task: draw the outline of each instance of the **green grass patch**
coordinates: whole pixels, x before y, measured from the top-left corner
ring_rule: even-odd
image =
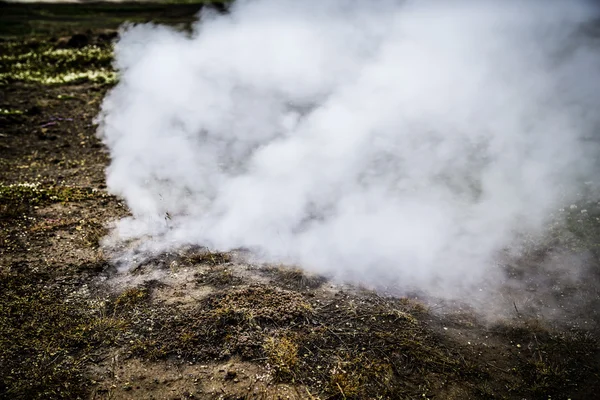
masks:
[[[1,109],[0,107],[0,115],[22,115],[24,111],[12,109]]]
[[[104,84],[115,84],[118,75],[112,70],[111,64],[113,56],[111,46],[102,47],[93,45],[80,48],[56,48],[49,45],[33,42],[31,43],[10,43],[4,46],[4,55],[0,56],[0,85],[5,85],[14,82],[33,82],[51,85],[56,84],[77,83],[86,81]]]

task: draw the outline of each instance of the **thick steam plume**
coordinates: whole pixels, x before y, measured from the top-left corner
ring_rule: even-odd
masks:
[[[541,236],[554,210],[571,201],[583,183],[595,179],[596,132],[600,124],[600,50],[589,26],[597,11],[584,1],[330,1],[238,0],[227,15],[205,12],[189,34],[153,24],[125,28],[116,47],[116,63],[121,79],[105,100],[99,117],[100,135],[112,155],[107,177],[109,190],[125,199],[133,215],[119,222],[114,233],[121,239],[142,238],[142,251],[163,251],[187,245],[200,245],[221,250],[247,248],[266,261],[294,262],[309,270],[371,284],[386,283],[454,296],[463,290],[497,278],[496,256],[503,250],[519,244],[520,238]]]

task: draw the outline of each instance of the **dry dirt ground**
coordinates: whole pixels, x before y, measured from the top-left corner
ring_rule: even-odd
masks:
[[[483,399],[593,399],[600,391],[600,353],[598,343],[598,280],[569,289],[588,300],[584,309],[573,309],[573,321],[550,322],[514,304],[504,317],[485,323],[472,312],[449,308],[440,313],[428,302],[335,283],[292,267],[248,263],[244,254],[214,252],[196,247],[154,257],[129,272],[117,272],[100,245],[109,224],[129,212],[123,202],[107,193],[103,174],[109,157],[95,135],[93,120],[105,94],[115,82],[110,66],[112,30],[101,29],[89,32],[57,22],[56,37],[24,35],[18,9],[3,14],[1,24],[19,27],[16,31],[2,31],[5,37],[0,44],[0,328],[0,399]],[[517,268],[509,272],[523,280],[541,263],[547,251],[529,258],[527,271]],[[598,259],[592,250],[589,262],[597,277]],[[52,26],[52,18],[44,16],[44,29]]]

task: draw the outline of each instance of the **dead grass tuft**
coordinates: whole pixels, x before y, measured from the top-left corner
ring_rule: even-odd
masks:
[[[221,266],[217,266],[210,269],[209,271],[196,273],[194,276],[199,284],[208,285],[218,288],[223,288],[229,286],[233,286],[240,285],[243,281],[243,279],[235,275],[231,269],[226,267]]]
[[[300,322],[310,316],[311,308],[300,294],[261,285],[251,286],[212,294],[200,301],[197,308],[175,314],[170,311],[167,315],[159,308],[137,310],[150,314],[139,319],[160,321],[161,330],[149,332],[143,324],[138,327],[137,332],[146,338],[144,343],[155,343],[151,350],[154,355],[159,354],[163,356],[175,355],[188,357],[195,360],[220,359],[238,355],[245,359],[259,358],[264,356],[264,343],[270,332],[281,326]],[[149,357],[148,346],[138,345],[134,354]]]
[[[10,219],[19,217],[30,211],[32,207],[59,202],[63,203],[77,201],[109,196],[104,193],[90,188],[63,186],[44,186],[37,184],[24,183],[22,184],[14,184],[8,185],[0,184],[0,219]]]
[[[2,292],[0,299],[0,397],[14,399],[67,399],[84,398],[88,387],[83,367],[98,348],[113,343],[119,331],[125,329],[125,323],[118,319],[94,316],[89,304],[73,299],[66,300],[63,291],[53,285],[51,275],[29,271],[5,270],[0,276],[0,285]]]
[[[80,221],[77,230],[83,231],[83,235],[82,240],[85,245],[94,249],[98,249],[100,245],[102,239],[107,236],[108,230],[102,223],[95,219]]]
[[[274,279],[275,283],[279,283],[285,288],[297,290],[316,289],[323,285],[328,280],[325,277],[317,275],[313,275],[306,272],[299,268],[291,267],[281,266],[271,266],[263,269],[264,273]]]
[[[207,249],[202,250],[190,252],[183,257],[183,261],[192,264],[202,264],[214,266],[224,264],[232,261],[232,257],[230,253],[222,252],[214,252]]]
[[[149,293],[147,289],[143,288],[129,288],[122,292],[116,299],[114,303],[114,307],[115,311],[123,311],[128,310],[136,306],[147,299],[149,297]]]
[[[393,371],[391,365],[377,361],[366,359],[361,356],[354,358],[350,358],[343,360],[339,360],[330,372],[330,390],[334,392],[338,389],[343,398],[363,398],[360,396],[367,396],[371,387],[377,382],[383,386],[390,385],[393,379]]]
[[[274,370],[277,378],[282,379],[293,377],[298,363],[298,346],[291,335],[288,333],[281,336],[275,337],[268,337],[265,342],[264,346],[264,350],[268,359],[268,363]]]

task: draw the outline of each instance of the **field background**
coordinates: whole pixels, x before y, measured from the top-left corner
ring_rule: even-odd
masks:
[[[411,296],[393,297],[361,287],[339,284],[290,266],[251,264],[239,253],[222,253],[199,247],[161,255],[126,273],[118,273],[100,246],[110,222],[129,214],[125,203],[106,192],[104,171],[110,157],[95,135],[94,118],[107,91],[119,80],[112,66],[112,49],[120,23],[155,21],[186,29],[205,4],[226,12],[224,3],[85,3],[77,4],[0,3],[0,399],[417,399],[593,399],[600,391],[600,353],[598,343],[599,279],[592,278],[574,287],[562,287],[555,296],[586,300],[585,307],[572,309],[567,319],[548,321],[526,304],[516,302],[490,323],[462,304],[447,305]],[[590,255],[591,276],[599,276],[598,249],[600,230],[598,207],[589,206],[586,220],[573,216],[568,242],[558,238],[550,244]],[[539,282],[535,275],[551,247],[539,249],[507,272],[520,279]]]

